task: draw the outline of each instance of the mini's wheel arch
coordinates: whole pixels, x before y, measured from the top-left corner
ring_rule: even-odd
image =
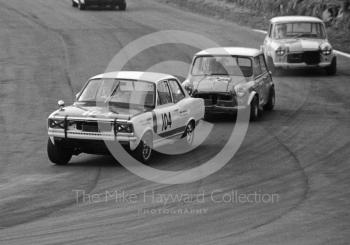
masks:
[[[258,95],[256,91],[252,91],[249,95],[247,102],[247,106],[249,106],[256,95],[257,97]]]

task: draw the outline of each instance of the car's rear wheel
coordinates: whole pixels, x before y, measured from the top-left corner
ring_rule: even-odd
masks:
[[[118,5],[119,10],[124,11],[125,11],[127,6],[126,3],[127,2],[123,2]]]
[[[326,68],[326,71],[328,75],[335,75],[337,71],[337,60],[335,56],[332,61],[331,65]]]
[[[72,7],[76,8],[77,6],[78,8],[78,4],[73,0],[72,1]]]
[[[264,110],[270,111],[274,109],[275,103],[275,91],[274,87],[271,87],[269,94],[268,101],[266,105],[264,106]]]
[[[195,125],[194,121],[192,121],[188,123],[185,129],[185,131],[183,135],[183,136],[186,140],[186,144],[190,146],[192,146],[194,141],[195,133]]]
[[[261,114],[259,106],[259,100],[257,96],[255,96],[251,102],[250,105],[250,120],[253,121],[257,121],[259,118]]]
[[[152,137],[151,133],[146,133],[142,138],[138,146],[137,147],[134,152],[137,159],[138,160],[144,163],[148,163],[150,160],[152,156],[153,152],[152,148],[153,140],[152,142],[153,137]]]
[[[48,140],[47,147],[47,151],[48,157],[50,161],[57,165],[64,165],[68,164],[72,157],[72,152],[66,149],[65,149],[58,144],[53,144],[51,140],[49,138]]]

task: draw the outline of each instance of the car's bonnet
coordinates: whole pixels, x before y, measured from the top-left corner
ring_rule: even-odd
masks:
[[[193,76],[191,80],[191,82],[193,85],[193,89],[197,91],[198,92],[227,92],[232,91],[233,87],[237,84],[239,83],[246,82],[247,80],[248,79],[242,76]]]
[[[87,106],[81,105],[79,103],[75,103],[74,105],[66,107],[62,110],[58,110],[49,117],[64,117],[66,116],[72,118],[76,117],[77,118],[96,118],[125,119],[129,119],[137,114],[144,112],[144,110],[140,108],[133,108],[129,109],[111,106],[109,107]]]
[[[320,46],[324,41],[325,40],[317,39],[285,39],[283,40],[276,40],[273,45],[275,49],[276,49],[281,46],[283,46],[288,47],[291,52],[309,50],[318,50]]]

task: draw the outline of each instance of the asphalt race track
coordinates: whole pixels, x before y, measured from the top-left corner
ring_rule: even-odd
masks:
[[[259,48],[264,35],[231,23],[187,13],[149,0],[129,0],[126,12],[103,9],[93,9],[82,11],[72,8],[70,0],[0,0],[0,162],[0,244],[187,244],[347,244],[350,237],[350,99],[350,59],[338,56],[338,75],[331,77],[321,71],[285,73],[275,78],[277,98],[276,110],[263,116],[260,121],[249,125],[248,133],[239,151],[225,167],[211,176],[191,184],[163,185],[144,180],[125,169],[111,157],[86,155],[75,156],[69,166],[53,166],[46,157],[47,132],[45,119],[56,107],[58,99],[64,99],[67,105],[72,102],[75,94],[89,77],[104,72],[109,62],[118,51],[137,38],[161,30],[183,30],[203,35],[224,46],[246,46]],[[159,169],[178,170],[198,165],[216,154],[227,140],[227,135],[232,129],[232,120],[228,118],[213,119],[215,127],[205,143],[189,154],[177,156],[156,155],[151,166]],[[189,63],[196,50],[180,44],[170,44],[146,51],[130,61],[127,69],[144,70],[163,60],[181,60]],[[168,209],[203,209],[204,214],[172,214],[147,212],[164,207],[150,198],[142,199],[142,192],[151,195],[152,191],[163,194],[186,193],[206,193],[202,203],[173,202],[166,205]],[[100,193],[117,190],[139,194],[139,199],[134,203],[110,201],[99,203],[83,203],[81,198],[77,203],[75,190],[83,190],[87,193]],[[233,190],[242,193],[278,193],[280,199],[274,203],[245,203],[223,202],[221,196]],[[212,191],[216,192],[212,201]]]

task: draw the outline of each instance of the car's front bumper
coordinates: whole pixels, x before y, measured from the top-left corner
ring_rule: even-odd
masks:
[[[121,4],[125,2],[125,0],[85,0],[84,4],[87,5],[115,5]]]
[[[68,149],[73,150],[73,152],[82,153],[80,152],[95,154],[109,154],[108,145],[114,142],[119,142],[123,146],[129,149],[134,150],[137,146],[137,139],[135,136],[117,135],[116,137],[112,135],[104,133],[91,133],[71,132],[63,133],[52,129],[48,131],[48,135],[53,143],[59,142],[59,144]]]
[[[325,68],[331,65],[331,62],[321,62],[317,64],[308,64],[304,62],[298,63],[279,62],[278,62],[274,63],[274,65],[276,68],[289,69],[296,69],[319,68]]]
[[[65,131],[61,129],[55,129],[49,128],[48,133],[49,137],[67,138],[74,139],[94,140],[113,141],[127,142],[136,141],[138,137],[136,137],[131,134],[117,134],[115,137],[114,133],[110,132],[84,132],[73,130],[69,130]]]
[[[274,60],[274,65],[276,68],[293,69],[317,68],[324,68],[329,67],[332,63],[334,57],[335,57],[334,53],[333,53],[329,55],[325,55],[318,51],[304,51],[302,52],[289,52],[282,56],[275,55]]]
[[[205,109],[206,113],[226,113],[237,112],[238,110],[242,110],[247,108],[247,106],[224,106],[216,105],[212,105],[210,106],[206,106]]]
[[[57,120],[58,123],[51,127],[49,122],[48,135],[54,143],[54,139],[59,140],[66,139],[73,140],[97,141],[108,142],[118,142],[124,145],[128,145],[132,150],[136,148],[138,143],[138,139],[134,133],[117,132],[116,128],[118,123],[122,123],[126,121],[124,121],[96,118],[91,118],[87,119],[74,117],[74,118],[55,117],[48,120]]]

